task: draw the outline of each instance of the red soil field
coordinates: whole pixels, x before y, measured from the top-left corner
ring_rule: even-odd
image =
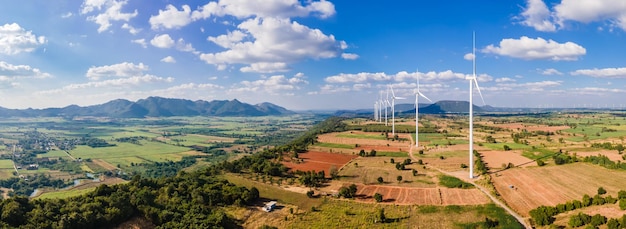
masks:
[[[326,175],[329,176],[330,174],[330,168],[334,165],[338,169],[340,168],[354,158],[359,156],[344,154],[332,153],[312,151],[307,151],[309,152],[299,154],[299,159],[301,159],[305,162],[299,163],[295,163],[288,160],[282,162],[285,166],[295,171],[320,171],[324,170]]]
[[[373,195],[376,193],[383,195],[384,202],[399,204],[437,205],[477,205],[489,203],[490,201],[479,189],[462,189],[440,188],[421,188],[401,187],[374,185],[357,185],[357,194],[358,200],[369,202],[374,202]],[[344,184],[344,186],[348,186],[348,184]]]
[[[410,140],[406,141],[397,141],[374,139],[351,138],[345,137],[337,137],[338,134],[345,134],[351,132],[345,132],[341,133],[331,133],[323,134],[318,136],[318,141],[325,143],[331,143],[353,145],[357,144],[361,146],[354,149],[357,153],[361,149],[368,151],[372,149],[379,151],[397,152],[401,151],[407,153],[411,145]],[[356,131],[351,131],[356,134],[373,135],[379,135],[379,133],[372,133]],[[411,139],[411,134],[403,134],[401,133],[397,135],[401,138]]]

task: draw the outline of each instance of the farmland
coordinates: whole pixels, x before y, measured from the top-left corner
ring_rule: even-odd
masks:
[[[7,118],[0,120],[0,138],[2,142],[0,149],[0,180],[16,177],[29,177],[41,175],[49,175],[54,179],[65,180],[87,178],[85,174],[89,173],[93,176],[116,176],[127,180],[135,174],[150,176],[168,171],[172,174],[194,162],[206,166],[212,163],[234,157],[257,152],[264,147],[282,144],[299,135],[320,118],[308,115],[294,115],[292,116],[260,117],[176,117],[166,118],[120,119],[89,117],[78,117],[73,119],[57,118]],[[45,194],[62,196],[64,194]],[[18,168],[15,172],[14,165]]]

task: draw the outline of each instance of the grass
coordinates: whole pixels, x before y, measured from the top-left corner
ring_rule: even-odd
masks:
[[[512,150],[525,149],[531,149],[532,147],[528,145],[511,142],[507,143],[482,143],[482,145],[490,149],[495,150],[504,150],[504,145],[505,145],[509,146]]]
[[[352,149],[356,146],[352,145],[345,144],[333,143],[316,143],[314,146],[322,147],[333,148],[350,149]]]
[[[550,157],[556,153],[557,152],[552,151],[548,149],[540,148],[534,148],[536,149],[526,150],[521,155],[530,159],[534,160],[542,158]]]
[[[66,151],[58,150],[52,150],[42,154],[38,154],[37,157],[40,158],[49,157],[47,158],[51,158],[68,157],[64,159],[70,159],[66,153],[64,152]]]
[[[14,168],[12,160],[0,160],[0,169],[14,169]]]
[[[88,193],[91,192],[97,188],[95,187],[90,187],[92,188],[78,189],[64,190],[60,191],[48,192],[42,194],[35,198],[38,199],[64,199],[70,197],[83,195]]]
[[[347,138],[365,139],[382,140],[387,140],[385,136],[380,134],[363,134],[347,133],[343,133],[341,134],[337,134],[336,137]]]
[[[117,146],[107,147],[92,148],[88,146],[81,145],[70,151],[75,158],[84,158],[101,159],[120,158],[132,156],[147,156],[163,154],[168,154],[184,152],[189,150],[188,148],[150,141],[140,141],[141,145],[129,143],[115,143]]]
[[[222,177],[235,184],[239,186],[244,186],[248,188],[255,187],[258,189],[261,197],[273,200],[298,206],[301,209],[307,211],[313,207],[317,207],[322,203],[322,199],[318,198],[309,198],[304,194],[294,192],[285,190],[279,187],[251,180],[238,176],[234,174],[223,174]]]
[[[440,175],[439,178],[439,184],[445,187],[452,188],[460,188],[465,189],[471,188],[475,187],[471,184],[463,181],[456,177],[445,175]]]
[[[360,203],[352,201],[344,201],[331,199],[327,199],[315,212],[311,212],[293,217],[291,225],[287,228],[460,228],[466,228],[462,225],[468,225],[479,224],[487,217],[496,219],[503,228],[522,228],[519,224],[515,225],[516,221],[513,217],[506,215],[505,211],[492,204],[488,205],[470,206],[458,206],[454,207],[455,214],[449,214],[449,207],[436,206],[400,205],[372,204]],[[380,209],[384,209],[385,216],[388,220],[384,223],[375,223]]]

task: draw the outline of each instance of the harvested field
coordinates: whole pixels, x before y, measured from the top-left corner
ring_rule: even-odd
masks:
[[[525,157],[521,155],[521,151],[517,150],[513,150],[511,151],[482,151],[481,154],[483,156],[483,160],[487,165],[491,171],[502,169],[502,165],[505,164],[511,163],[516,166],[526,167],[531,166],[536,166],[537,164],[531,159]]]
[[[596,195],[598,187],[603,187],[607,190],[609,195],[616,196],[619,190],[626,190],[626,183],[622,182],[626,179],[626,173],[619,171],[606,169],[602,167],[585,163],[575,163],[566,165],[554,166],[519,168],[510,169],[497,173],[500,175],[492,177],[494,186],[510,207],[521,215],[527,217],[530,210],[542,205],[550,206],[576,199],[580,200],[585,193],[591,196]]]
[[[476,205],[489,203],[490,201],[479,189],[462,189],[440,188],[422,188],[400,187],[373,185],[357,185],[357,192],[358,200],[369,202],[374,202],[373,195],[376,193],[380,193],[383,197],[385,202],[397,204],[437,205]]]
[[[92,159],[92,162],[97,165],[102,167],[108,170],[115,170],[118,168],[113,165],[101,159]]]
[[[615,161],[623,161],[622,155],[618,154],[617,150],[610,150],[598,149],[591,151],[588,149],[585,151],[581,151],[569,152],[572,153],[577,153],[575,154],[579,157],[594,156],[602,155],[607,156],[610,160]]]
[[[335,153],[330,153],[313,151],[309,151],[305,153],[299,154],[299,158],[304,161],[300,163],[296,163],[289,161],[284,161],[282,162],[284,165],[292,170],[303,171],[320,171],[324,170],[326,175],[330,175],[330,168],[334,165],[338,169],[340,168],[351,160],[358,156],[352,155],[341,154]]]
[[[367,184],[378,184],[377,178],[382,177],[385,183],[396,186],[423,188],[432,188],[436,187],[437,179],[433,178],[440,174],[439,172],[428,169],[424,169],[422,165],[415,163],[405,166],[405,170],[400,171],[394,166],[396,165],[389,162],[392,157],[360,157],[354,159],[339,172],[340,177],[340,181]],[[403,177],[403,182],[398,184],[396,179],[398,175]],[[412,174],[412,169],[417,169],[419,176],[413,176]],[[395,163],[401,163],[405,158],[395,158]]]

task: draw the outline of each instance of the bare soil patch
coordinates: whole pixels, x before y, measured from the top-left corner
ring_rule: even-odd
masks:
[[[482,151],[481,154],[483,156],[483,160],[487,165],[491,171],[498,170],[502,169],[502,165],[505,164],[511,163],[516,166],[526,167],[531,166],[536,166],[536,163],[532,160],[521,155],[521,151],[517,150],[512,150],[510,151]]]
[[[318,136],[318,142],[352,145],[360,145],[354,150],[358,151],[361,149],[368,151],[374,149],[377,151],[387,151],[396,152],[400,151],[404,152],[408,152],[410,145],[410,141],[411,137],[410,134],[398,134],[399,138],[404,138],[408,141],[398,141],[375,139],[367,139],[355,138],[339,137],[336,135],[343,134],[350,134],[349,130],[348,132],[334,133],[329,133]],[[367,135],[378,135],[381,133],[375,133],[352,131],[352,133]]]
[[[591,151],[589,150],[591,149],[587,149],[587,151],[579,151],[575,152],[577,156],[581,157],[602,155],[607,156],[610,160],[615,161],[623,161],[622,155],[618,154],[617,150],[610,150],[598,149]]]
[[[358,156],[345,154],[331,153],[322,152],[314,151],[308,151],[308,152],[299,154],[299,158],[304,162],[297,163],[288,159],[282,162],[284,165],[292,170],[299,171],[325,171],[325,173],[328,177],[330,175],[330,171],[331,166],[335,166],[338,170],[340,168],[351,160]]]
[[[596,195],[598,187],[603,187],[607,190],[609,195],[616,196],[619,190],[626,190],[626,183],[622,182],[626,179],[626,173],[619,171],[606,169],[602,167],[585,163],[576,163],[567,165],[521,168],[515,168],[499,172],[497,176],[491,176],[494,186],[502,197],[510,207],[521,215],[527,217],[530,210],[542,205],[551,206],[573,200],[580,200],[585,193],[591,196]]]

